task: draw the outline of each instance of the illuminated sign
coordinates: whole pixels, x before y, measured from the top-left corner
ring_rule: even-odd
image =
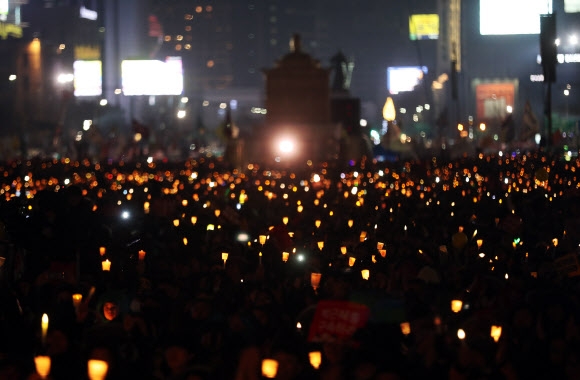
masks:
[[[420,40],[427,39],[429,40],[438,39],[439,33],[439,16],[436,14],[417,14],[409,16],[409,34],[411,40]]]
[[[74,77],[74,95],[78,97],[91,96],[102,96],[102,63],[98,60],[86,61],[78,60],[73,63]]]
[[[476,85],[475,89],[476,97],[477,119],[501,119],[505,117],[507,112],[507,106],[513,106],[515,97],[516,87],[515,82],[499,82],[495,83],[484,83]]]
[[[165,62],[156,60],[124,60],[121,65],[122,75],[122,89],[124,94],[128,96],[145,95],[181,95],[183,91],[183,73],[181,57],[168,57]]]
[[[98,18],[98,12],[85,8],[87,7],[81,6],[80,9],[79,14],[81,18],[84,18],[90,20],[97,20]]]
[[[575,13],[580,12],[580,0],[565,0],[564,3],[564,11],[567,13]]]
[[[74,54],[75,60],[100,60],[101,56],[100,46],[84,45],[75,45],[74,48]]]
[[[16,38],[22,38],[23,34],[23,32],[22,27],[13,24],[5,23],[0,22],[0,39],[6,39],[10,36]]]
[[[566,54],[557,54],[557,59],[558,63],[562,64],[567,63],[580,63],[580,54],[578,53],[568,53]],[[538,64],[542,63],[541,55],[539,53],[536,60]]]
[[[552,13],[552,0],[480,0],[480,35],[505,35],[528,34],[540,34],[540,15]]]
[[[387,85],[389,93],[394,95],[403,92],[413,91],[421,82],[424,76],[428,71],[427,67],[412,66],[410,67],[389,67],[387,70]]]

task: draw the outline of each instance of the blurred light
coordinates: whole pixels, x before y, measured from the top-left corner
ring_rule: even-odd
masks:
[[[74,75],[71,73],[62,73],[57,76],[57,81],[62,84],[69,83],[73,82],[74,78]]]
[[[513,107],[509,105],[507,106],[506,107],[506,111],[509,115],[510,114],[513,112]]]
[[[181,119],[185,118],[186,114],[186,111],[184,110],[180,110],[177,112],[177,116],[180,120]]]
[[[189,99],[188,97],[182,97],[180,100],[180,102],[184,104],[188,103]]]
[[[88,131],[92,125],[92,120],[84,120],[83,123],[83,129],[84,131]]]
[[[102,99],[99,101],[99,105],[102,106],[106,106],[108,103],[107,99]]]
[[[572,45],[577,45],[578,43],[578,39],[577,35],[573,34],[575,35],[570,35],[569,38],[569,44]]]
[[[18,78],[17,77],[15,74],[10,74],[8,79],[10,80],[8,81],[14,81]]]
[[[359,124],[362,127],[366,127],[368,124],[367,120],[365,119],[360,119]]]

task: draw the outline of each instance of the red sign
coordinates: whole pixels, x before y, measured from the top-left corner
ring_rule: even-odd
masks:
[[[317,305],[313,321],[310,328],[308,340],[312,342],[321,342],[345,340],[350,339],[357,330],[365,325],[369,318],[370,310],[367,306],[349,301],[320,301]]]

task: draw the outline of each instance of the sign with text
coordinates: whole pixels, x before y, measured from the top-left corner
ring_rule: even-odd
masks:
[[[342,341],[349,340],[357,330],[365,326],[369,318],[370,309],[365,305],[347,301],[319,301],[316,307],[314,318],[309,331],[308,341],[315,342]]]

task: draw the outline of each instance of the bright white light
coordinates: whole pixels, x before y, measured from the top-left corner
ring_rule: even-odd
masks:
[[[106,106],[108,103],[107,99],[101,99],[99,103],[100,106]]]
[[[83,129],[84,131],[88,131],[92,125],[92,120],[84,120],[83,123]]]
[[[69,185],[70,183],[70,179],[65,179],[64,182],[65,185]]]
[[[295,144],[293,143],[295,142],[290,139],[287,138],[283,139],[279,142],[278,147],[281,153],[288,154],[293,152],[295,148]]]
[[[184,104],[188,103],[189,100],[188,97],[182,97],[180,101],[182,101],[180,102]]]
[[[304,261],[304,255],[302,254],[298,254],[297,256],[297,260],[301,262]]]
[[[578,39],[577,35],[570,35],[569,38],[569,44],[572,45],[577,45],[578,43]]]
[[[368,124],[367,120],[365,119],[360,119],[359,125],[362,127],[366,127]]]
[[[458,329],[457,334],[458,338],[461,340],[465,339],[466,335],[465,331],[462,329]]]
[[[58,75],[57,79],[58,83],[64,84],[73,82],[74,79],[74,75],[71,73],[62,73]]]
[[[506,111],[509,115],[510,114],[513,112],[513,107],[508,105],[507,107],[506,105]]]
[[[567,96],[569,96],[570,92],[568,89],[565,89],[564,91],[564,95]]]
[[[18,78],[17,77],[15,74],[10,74],[8,79],[10,80],[8,81],[14,81]]]
[[[220,103],[219,108],[221,109],[225,109],[227,108],[227,104],[225,103]]]
[[[186,111],[184,110],[180,110],[177,112],[177,116],[180,120],[181,119],[185,118],[186,114]]]
[[[153,162],[153,157],[148,157],[147,159],[147,163],[149,163],[149,164]]]
[[[124,219],[128,219],[130,215],[131,214],[127,211],[123,211],[121,215],[122,218]]]

